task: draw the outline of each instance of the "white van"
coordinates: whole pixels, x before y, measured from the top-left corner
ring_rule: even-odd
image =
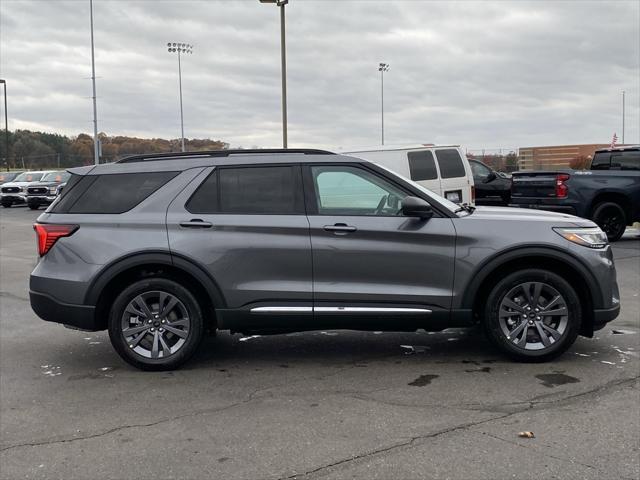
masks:
[[[466,203],[473,204],[475,200],[474,184],[472,171],[465,154],[458,145],[437,146],[432,144],[422,144],[402,147],[392,146],[373,147],[363,149],[342,151],[338,153],[349,155],[379,164],[416,182],[455,203]]]

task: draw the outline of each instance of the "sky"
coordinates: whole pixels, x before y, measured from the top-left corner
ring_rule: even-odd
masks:
[[[381,141],[381,81],[378,65],[381,61],[391,65],[384,78],[385,144],[394,145],[422,143],[459,144],[470,150],[514,149],[527,146],[610,142],[614,133],[622,138],[622,90],[626,92],[625,143],[640,143],[640,1],[508,1],[290,0],[286,12],[289,147],[345,148],[378,145]],[[278,7],[255,0],[94,0],[95,47],[99,130],[109,135],[174,138],[180,137],[177,56],[167,52],[167,41],[194,44],[193,54],[182,59],[185,137],[220,139],[235,147],[281,147],[280,21]],[[67,134],[92,133],[89,0],[1,0],[0,5],[0,77],[7,80],[10,130],[22,128]]]

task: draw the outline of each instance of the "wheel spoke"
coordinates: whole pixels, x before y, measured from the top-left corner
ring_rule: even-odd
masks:
[[[509,333],[509,338],[512,340],[517,339],[518,336],[523,329],[527,326],[527,321],[523,321]]]
[[[161,318],[167,316],[177,304],[178,302],[177,298],[170,296],[168,303],[165,306],[164,299],[161,300],[160,307],[160,311],[159,315]]]
[[[542,322],[538,320],[535,324],[537,331],[539,335],[540,339],[545,347],[547,347],[551,345],[551,343],[549,339],[549,335],[544,330],[542,326]]]
[[[153,332],[154,336],[151,354],[152,359],[153,358],[158,358],[159,356],[159,332],[155,331],[156,332]]]
[[[131,341],[127,343],[129,344],[130,348],[132,348],[136,347],[139,343],[145,336],[147,332],[146,331],[142,332],[136,337]]]
[[[169,325],[165,325],[165,330],[174,334],[180,337],[181,338],[185,338],[188,336],[188,332],[179,329]]]
[[[558,340],[561,336],[562,335],[560,332],[553,328],[547,325],[543,322],[540,322],[541,327],[547,332],[551,335],[554,340]]]
[[[537,307],[539,303],[540,297],[541,291],[542,293],[543,284],[538,282],[537,282],[533,284],[533,288],[532,301],[531,307]]]
[[[526,346],[527,342],[527,335],[529,326],[527,322],[523,322],[524,326],[523,332],[521,336],[517,341],[516,344],[520,347],[524,348]]]
[[[499,315],[501,318],[504,317],[519,317],[520,315],[520,313],[518,312],[505,310],[504,305],[503,306],[500,310]]]
[[[502,302],[502,306],[510,308],[520,313],[524,313],[524,308],[508,298],[504,298]]]
[[[556,316],[561,315],[563,316],[568,314],[568,309],[565,307],[561,307],[553,310],[547,310],[543,312],[542,312],[544,316]]]
[[[146,319],[147,318],[153,318],[153,315],[148,306],[145,300],[139,294],[131,303],[135,302],[142,312]]]
[[[161,346],[163,352],[163,356],[167,356],[171,353],[170,348],[167,344],[164,338],[162,333],[158,333],[160,334],[158,335]]]
[[[131,301],[127,307],[125,311],[136,316],[144,318],[147,318],[145,314],[142,310],[138,308]]]
[[[140,332],[146,331],[148,329],[148,325],[141,325],[143,326],[131,327],[126,329],[122,332],[125,337],[129,337],[137,334]]]
[[[166,325],[173,327],[182,326],[188,327],[190,323],[189,319],[187,318],[183,318],[172,322],[170,322]]]
[[[559,295],[557,295],[546,305],[543,308],[542,306],[542,310],[543,312],[549,309],[555,307],[562,299],[563,298]]]

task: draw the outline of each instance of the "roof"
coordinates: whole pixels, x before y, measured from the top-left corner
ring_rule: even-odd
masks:
[[[215,150],[207,151],[185,152],[155,153],[133,155],[125,157],[115,163],[126,163],[163,160],[184,158],[223,157],[228,157],[234,155],[255,155],[276,154],[331,155],[334,153],[325,150],[309,149],[229,149],[225,150]]]

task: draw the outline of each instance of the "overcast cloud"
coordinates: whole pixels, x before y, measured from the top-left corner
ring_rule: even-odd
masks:
[[[640,143],[640,1],[597,2],[523,1],[482,2],[291,0],[287,8],[289,132],[290,147],[332,147],[380,144],[380,77],[376,67],[381,60],[391,65],[385,76],[385,143],[459,143],[471,149],[574,143],[609,142],[614,131],[621,137],[621,90],[627,90],[626,143]],[[183,61],[185,135],[221,139],[235,146],[278,147],[281,141],[279,20],[277,7],[253,0],[233,1],[94,0],[99,129],[110,135],[177,138],[179,134],[177,59],[166,51],[167,41],[193,43],[195,53]],[[73,134],[92,131],[88,0],[64,1],[0,1],[0,76],[8,81],[10,129],[25,128]]]

